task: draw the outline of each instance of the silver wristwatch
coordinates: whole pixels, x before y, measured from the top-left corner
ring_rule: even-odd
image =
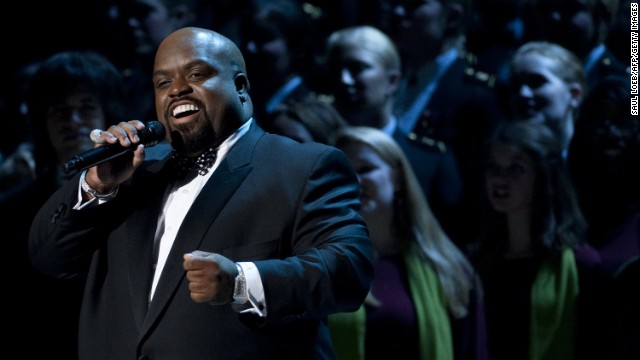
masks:
[[[119,186],[117,187],[111,192],[107,194],[103,194],[92,188],[86,181],[86,176],[87,170],[83,171],[80,178],[80,182],[82,189],[82,190],[96,198],[101,199],[109,199],[113,198],[117,195]]]
[[[235,282],[233,294],[233,304],[244,304],[248,302],[248,296],[246,284],[246,280],[244,272],[241,266],[236,263],[236,266],[238,270],[238,274],[235,278]]]

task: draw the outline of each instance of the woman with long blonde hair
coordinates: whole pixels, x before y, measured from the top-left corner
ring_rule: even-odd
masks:
[[[379,129],[359,126],[345,128],[338,132],[335,146],[344,151],[357,173],[361,187],[361,213],[367,224],[376,254],[375,272],[370,295],[358,314],[342,314],[329,318],[339,359],[371,359],[382,353],[386,354],[399,352],[411,359],[482,359],[484,354],[481,293],[474,270],[464,254],[448,237],[433,214],[410,165],[401,149],[393,139]],[[356,338],[353,331],[345,331],[350,315],[352,328],[359,334],[359,355],[345,351],[344,342]],[[352,320],[359,315],[361,320]]]

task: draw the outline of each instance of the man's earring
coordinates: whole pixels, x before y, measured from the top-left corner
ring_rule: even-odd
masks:
[[[240,99],[241,103],[245,103],[246,102],[246,98],[245,95],[239,95],[239,101]]]

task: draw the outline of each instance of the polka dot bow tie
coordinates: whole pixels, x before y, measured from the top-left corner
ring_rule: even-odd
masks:
[[[174,162],[176,174],[176,177],[180,179],[184,177],[193,170],[197,170],[198,175],[206,175],[215,163],[217,154],[215,148],[210,148],[196,157],[188,157],[179,155],[174,151],[172,155]]]

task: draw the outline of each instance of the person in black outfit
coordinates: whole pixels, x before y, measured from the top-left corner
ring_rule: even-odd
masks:
[[[95,142],[130,147],[132,151],[78,173],[46,201],[34,219],[30,235],[30,256],[37,269],[53,277],[75,274],[87,276],[80,321],[79,360],[146,359],[182,360],[284,359],[332,359],[334,355],[327,325],[328,314],[359,309],[370,287],[373,252],[364,221],[358,213],[360,184],[346,156],[335,148],[314,142],[300,143],[282,136],[265,133],[252,118],[253,107],[243,55],[232,41],[216,32],[188,26],[171,33],[158,47],[153,73],[156,111],[173,151],[160,159],[146,160],[148,151],[137,136],[147,125],[136,119],[101,130]]]
[[[24,351],[23,342],[35,338],[39,339],[42,345],[29,350],[30,355],[37,357],[56,357],[70,360],[78,358],[76,344],[78,315],[82,294],[83,276],[65,274],[56,279],[44,276],[34,269],[28,257],[28,232],[33,218],[46,199],[65,183],[70,176],[63,171],[64,163],[78,153],[92,149],[94,144],[88,136],[92,129],[108,127],[124,118],[125,108],[123,81],[117,69],[106,57],[91,51],[62,51],[53,54],[38,64],[26,87],[25,100],[32,132],[31,145],[35,177],[22,183],[12,196],[5,198],[0,206],[1,217],[10,219],[14,232],[9,243],[16,260],[13,275],[17,267],[19,276],[12,276],[8,281],[15,284],[21,295],[14,299],[18,304],[10,310],[21,309],[20,323],[38,324],[30,327],[10,325],[11,343],[19,347],[15,351]],[[13,314],[7,319],[15,319]]]

